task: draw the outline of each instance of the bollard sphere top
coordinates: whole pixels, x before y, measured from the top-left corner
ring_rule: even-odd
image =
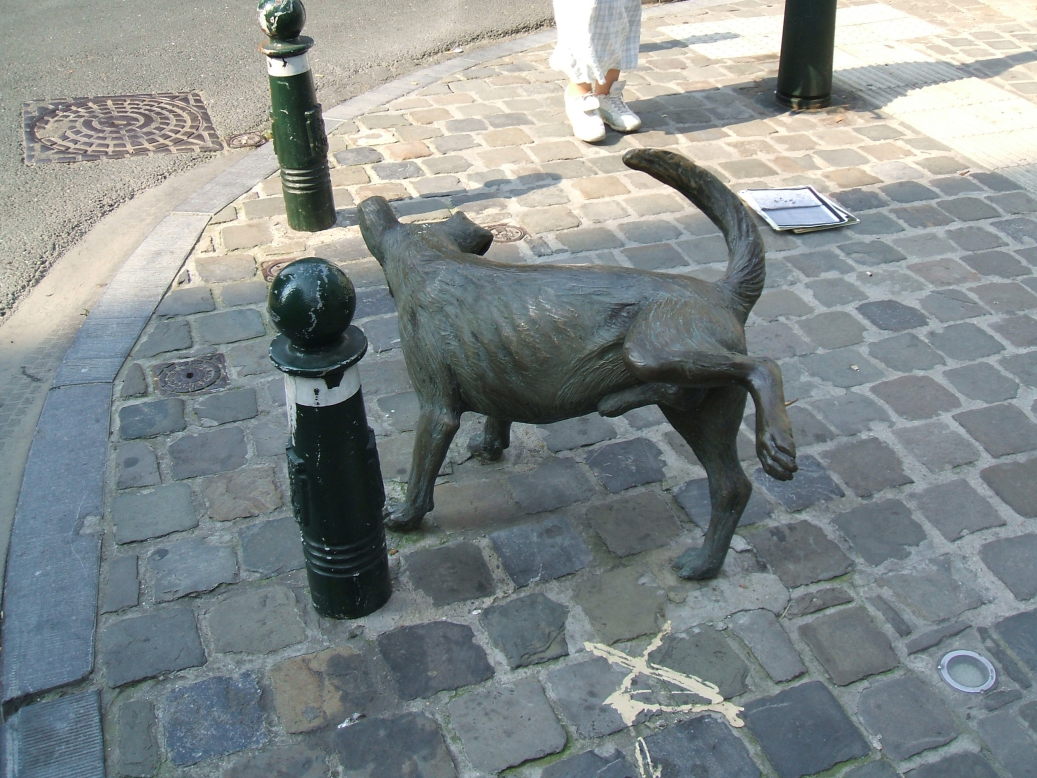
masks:
[[[314,257],[307,257],[288,264],[273,280],[268,297],[268,307],[273,323],[298,351],[311,352],[332,347],[340,343],[353,318],[356,306],[356,294],[352,283],[344,272],[326,260]]]
[[[262,30],[272,39],[278,41],[290,41],[299,38],[306,20],[306,13],[303,4],[300,0],[261,0],[258,7],[259,21]]]

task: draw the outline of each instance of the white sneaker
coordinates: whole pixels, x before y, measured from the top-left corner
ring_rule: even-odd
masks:
[[[601,141],[606,135],[605,127],[599,112],[600,102],[598,97],[592,94],[576,95],[566,92],[565,97],[565,110],[576,138],[589,143]]]
[[[614,129],[621,132],[632,132],[638,130],[641,126],[641,120],[622,99],[623,82],[616,81],[612,86],[608,94],[596,95],[600,103],[599,113],[605,124]]]

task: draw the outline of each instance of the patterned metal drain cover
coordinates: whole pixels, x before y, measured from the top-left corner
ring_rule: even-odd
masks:
[[[292,257],[292,258],[268,260],[261,263],[260,267],[262,275],[267,282],[272,281],[282,269],[298,259],[300,257]]]
[[[183,394],[218,389],[227,386],[229,382],[224,354],[212,354],[195,358],[156,365],[153,370],[157,386],[162,394]]]
[[[95,161],[142,154],[213,151],[223,151],[223,145],[216,133],[201,97],[195,93],[161,93],[149,95],[108,96],[23,104],[23,122],[26,163]]]
[[[496,241],[504,243],[517,242],[522,240],[529,235],[522,227],[503,223],[486,226],[492,232]]]

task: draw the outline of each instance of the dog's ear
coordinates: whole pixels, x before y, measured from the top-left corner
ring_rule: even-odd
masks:
[[[457,212],[439,226],[445,234],[462,252],[483,255],[488,251],[493,240],[492,232],[474,223],[463,212]]]

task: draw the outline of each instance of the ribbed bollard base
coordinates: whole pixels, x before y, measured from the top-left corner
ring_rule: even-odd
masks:
[[[303,537],[303,550],[312,600],[315,610],[322,616],[339,619],[355,619],[371,614],[387,602],[391,595],[391,586],[384,534],[362,543],[336,547],[322,546]]]

